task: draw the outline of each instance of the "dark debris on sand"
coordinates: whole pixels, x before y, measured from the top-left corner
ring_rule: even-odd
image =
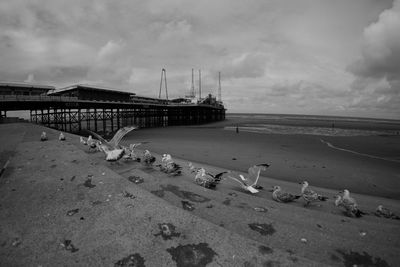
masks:
[[[72,216],[77,213],[79,212],[79,208],[75,209],[73,209],[68,211],[67,214],[68,216]]]
[[[145,262],[144,258],[138,253],[135,253],[130,255],[118,261],[114,264],[114,267],[145,267],[144,261]]]
[[[176,247],[172,247],[167,250],[170,254],[175,262],[177,267],[201,267],[205,266],[213,261],[213,258],[218,254],[214,250],[209,247],[207,243],[201,243],[197,244],[180,245]]]
[[[251,230],[258,232],[262,235],[271,235],[275,233],[276,231],[272,225],[273,224],[266,224],[254,223],[250,223],[252,224],[248,224]]]
[[[144,179],[143,178],[138,176],[132,175],[133,176],[129,176],[128,179],[130,181],[136,184],[140,184],[144,182]]]
[[[195,208],[193,204],[187,201],[181,201],[182,205],[182,206],[184,210],[193,211]]]
[[[71,252],[72,253],[79,251],[80,250],[73,245],[71,240],[64,240],[61,244],[62,247],[66,250]]]
[[[174,237],[180,237],[181,233],[177,232],[176,233],[176,228],[173,224],[169,223],[160,223],[162,224],[158,224],[160,231],[159,233],[153,235],[156,236],[161,236],[165,240],[170,240]]]

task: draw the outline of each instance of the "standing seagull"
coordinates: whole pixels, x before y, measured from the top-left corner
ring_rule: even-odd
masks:
[[[338,195],[336,195],[335,198],[335,206],[339,207],[343,207],[345,210],[345,215],[349,217],[358,217],[356,218],[362,217],[363,214],[367,214],[358,209],[357,203],[354,202],[356,201],[352,201],[344,200],[342,196]]]
[[[163,154],[162,158],[162,162],[159,166],[161,171],[162,171],[170,175],[176,176],[181,174],[181,171],[182,167],[174,162],[170,154]]]
[[[274,201],[286,203],[291,202],[301,197],[302,196],[296,195],[295,195],[282,191],[280,186],[274,186],[273,189],[272,197]]]
[[[308,206],[311,202],[318,201],[326,201],[328,198],[319,194],[318,194],[310,188],[309,189],[309,185],[307,181],[303,181],[303,182],[299,184],[302,184],[301,193],[303,195],[301,195],[306,202],[304,205],[304,206]]]
[[[359,211],[358,205],[355,199],[351,197],[350,198],[350,194],[349,190],[345,189],[343,191],[342,202],[345,207],[346,205],[346,210],[350,211],[354,216],[359,217],[363,217],[361,216],[366,214],[366,213],[360,210]]]
[[[262,189],[262,187],[258,185],[257,184],[260,174],[261,170],[265,170],[271,165],[267,164],[258,164],[253,166],[248,169],[248,176],[246,179],[243,175],[239,174],[240,180],[237,178],[228,175],[229,178],[239,183],[243,189],[247,190],[254,194],[260,192],[256,189]]]
[[[222,179],[223,174],[227,173],[226,171],[224,172],[219,173],[215,175],[208,172],[203,168],[198,168],[194,167],[192,163],[189,163],[190,169],[197,174],[195,176],[195,181],[198,185],[211,189],[216,187],[216,186]]]
[[[43,131],[41,135],[41,141],[45,141],[49,139],[48,138],[46,132]]]
[[[94,132],[88,131],[91,133],[102,143],[96,145],[96,147],[99,146],[99,147],[106,155],[106,160],[109,161],[115,161],[120,159],[123,155],[125,151],[124,150],[119,144],[123,137],[128,133],[133,130],[137,128],[136,126],[129,126],[119,129],[117,132],[110,141],[105,140],[105,139],[96,133]],[[88,143],[89,145],[89,141],[88,139]]]
[[[152,165],[155,162],[156,158],[151,154],[149,150],[145,150],[143,156],[143,163],[148,166]]]
[[[63,133],[61,132],[60,131],[59,140],[61,141],[65,141],[66,139]]]

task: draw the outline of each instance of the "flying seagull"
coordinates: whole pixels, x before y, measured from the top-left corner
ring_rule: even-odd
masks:
[[[254,194],[260,192],[256,189],[262,189],[262,187],[258,185],[257,184],[260,174],[261,170],[265,170],[271,165],[267,164],[258,164],[253,166],[248,169],[248,176],[246,179],[243,175],[239,174],[240,179],[228,175],[228,177],[235,181],[239,183],[243,189],[247,190]]]
[[[311,202],[320,201],[326,201],[328,198],[319,194],[318,194],[310,188],[309,189],[309,185],[307,181],[303,181],[303,182],[299,184],[302,184],[301,193],[301,195],[305,201],[305,202],[304,206],[308,206]]]
[[[282,191],[282,190],[280,186],[274,186],[273,188],[272,199],[278,202],[282,202],[284,203],[291,202],[301,197],[300,195],[295,195]]]
[[[43,131],[41,135],[41,141],[45,141],[49,139],[48,138],[46,132]]]
[[[383,207],[383,205],[379,205],[376,210],[374,214],[379,217],[384,217],[386,218],[400,220],[400,217],[393,213],[390,209]]]
[[[129,126],[119,129],[110,141],[105,140],[105,139],[96,133],[94,132],[88,131],[94,136],[101,142],[100,144],[96,144],[96,148],[97,146],[105,153],[107,162],[108,161],[114,161],[118,160],[124,155],[125,151],[119,144],[123,137],[128,133],[133,130],[137,128],[136,126]],[[89,145],[89,141],[88,139],[88,143]]]

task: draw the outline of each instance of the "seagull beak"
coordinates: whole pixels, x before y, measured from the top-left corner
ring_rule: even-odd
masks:
[[[269,192],[274,192],[273,188],[272,188],[267,191]]]

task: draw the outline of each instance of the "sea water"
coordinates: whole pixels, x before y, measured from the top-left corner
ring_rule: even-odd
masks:
[[[301,134],[327,136],[360,136],[383,135],[400,135],[400,120],[377,119],[346,117],[320,116],[300,115],[266,114],[229,114],[226,118],[241,121],[240,125],[236,125],[224,127],[225,130],[237,131],[235,130],[250,132],[269,134]]]

